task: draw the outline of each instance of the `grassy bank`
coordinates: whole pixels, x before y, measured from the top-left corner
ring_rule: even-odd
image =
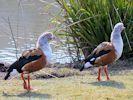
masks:
[[[32,74],[32,79],[31,83],[33,87],[33,91],[29,92],[24,91],[22,87],[22,82],[19,78],[6,81],[0,80],[0,100],[49,100],[133,100],[133,67],[131,63],[119,62],[114,65],[115,66],[110,66],[109,69],[110,76],[111,80],[110,81],[106,81],[106,77],[105,77],[103,72],[102,76],[102,80],[103,81],[99,82],[96,80],[97,74],[96,75],[97,69],[93,68],[89,70],[86,70],[82,72],[80,72],[76,69],[66,68],[47,68],[39,72]],[[41,77],[46,75],[46,73],[50,73],[60,78],[52,78],[50,77],[46,79],[46,77]],[[44,75],[44,71],[46,72]]]

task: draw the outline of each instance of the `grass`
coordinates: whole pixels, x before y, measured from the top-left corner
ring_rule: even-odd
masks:
[[[79,71],[75,69],[65,68],[59,68],[57,72],[57,68],[46,68],[44,71],[49,70],[50,73],[58,73],[61,75],[67,75],[67,77],[57,78],[53,78],[45,79],[41,78],[35,79],[34,74],[32,74],[33,81],[32,79],[31,83],[32,85],[35,90],[28,92],[22,89],[22,82],[19,78],[11,80],[6,81],[0,80],[0,100],[133,100],[133,71],[132,67],[133,68],[132,64],[130,65],[126,68],[126,64],[125,66],[124,63],[118,63],[111,69],[109,66],[109,71],[111,80],[106,82],[106,78],[102,72],[102,82],[98,82],[96,79],[97,75],[96,74],[96,69],[91,69],[91,71],[86,70],[80,73]],[[123,64],[122,67],[118,66],[119,64]],[[69,76],[69,72],[71,73],[75,73]],[[42,75],[43,71],[40,71],[41,76]],[[118,70],[121,69],[120,71]]]

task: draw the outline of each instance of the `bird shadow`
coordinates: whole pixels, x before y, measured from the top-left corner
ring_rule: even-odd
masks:
[[[103,86],[116,88],[121,89],[125,89],[125,85],[121,82],[113,81],[114,80],[110,81],[100,81],[88,83],[89,84],[96,86]],[[82,83],[85,84],[87,83]]]
[[[53,97],[49,94],[44,94],[30,91],[25,91],[27,92],[18,93],[20,94],[15,94],[3,93],[3,96],[8,97],[13,97],[26,98],[24,97],[33,98],[45,98],[46,99],[51,98]]]

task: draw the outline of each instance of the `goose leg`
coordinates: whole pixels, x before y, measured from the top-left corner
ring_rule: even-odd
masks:
[[[111,80],[110,79],[108,75],[107,66],[108,65],[104,66],[104,71],[106,75],[107,79],[107,80]]]
[[[23,88],[26,89],[27,89],[27,85],[24,77],[24,73],[22,71],[21,75],[22,81],[23,79]]]
[[[30,91],[31,90],[30,81],[30,74],[28,74],[28,89],[26,90]]]
[[[99,82],[101,79],[100,74],[101,76],[101,73],[102,67],[99,67],[98,72],[98,77],[97,78]]]

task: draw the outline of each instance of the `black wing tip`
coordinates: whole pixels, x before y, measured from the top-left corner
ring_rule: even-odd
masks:
[[[7,73],[5,77],[4,76],[4,80],[6,80],[10,77],[10,73],[11,73],[13,69],[12,66],[14,64],[12,64],[7,71]]]
[[[83,65],[80,69],[80,71],[83,71],[84,67]]]
[[[10,76],[10,74],[8,72],[4,78],[4,80],[7,80]]]

